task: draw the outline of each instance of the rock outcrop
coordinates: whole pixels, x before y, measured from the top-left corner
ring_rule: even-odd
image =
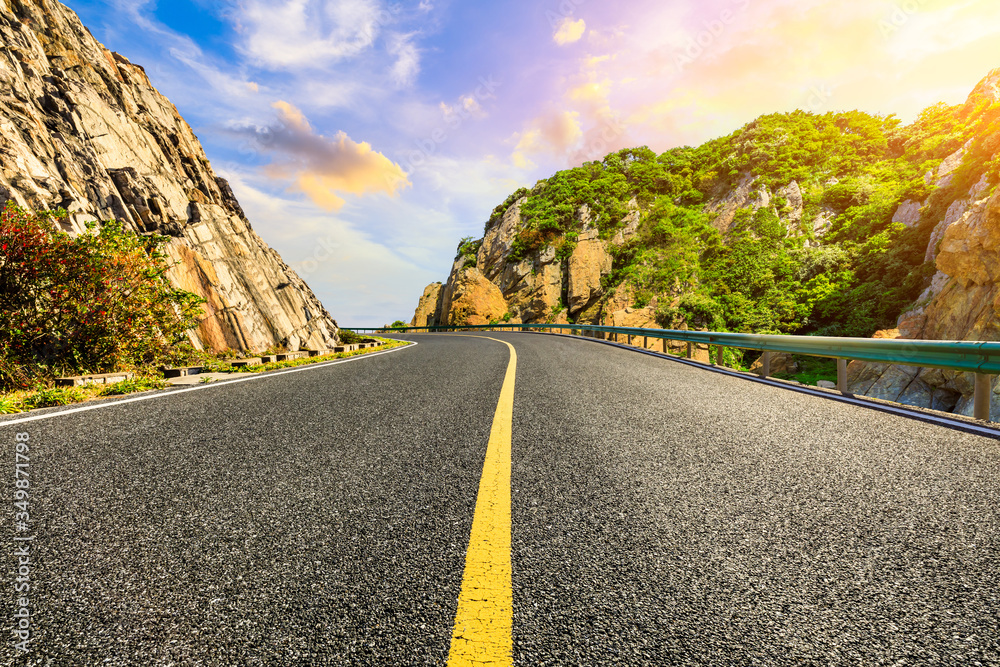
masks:
[[[472,326],[498,323],[504,319],[509,319],[507,304],[499,288],[489,280],[476,267],[466,267],[461,260],[456,263],[456,267],[442,292],[441,299],[440,319],[435,318],[441,325],[468,325]]]
[[[968,208],[961,217],[946,226],[936,259],[937,274],[916,307],[900,317],[898,327],[890,336],[911,339],[944,340],[1000,340],[1000,203],[1000,190],[992,195],[962,206]],[[894,366],[853,362],[849,368],[849,388],[853,392],[902,403],[971,415],[974,384],[971,374],[901,366]],[[1000,416],[1000,396],[995,390],[993,397],[994,416]]]
[[[428,286],[421,297],[413,318],[409,324],[413,327],[433,327],[439,324],[437,317],[441,309],[444,293],[444,286],[439,281]]]
[[[152,86],[142,67],[99,44],[71,10],[54,0],[0,0],[0,161],[0,200],[11,200],[31,210],[64,208],[70,213],[64,228],[72,233],[84,232],[86,221],[118,219],[139,233],[157,233],[171,237],[166,250],[177,263],[167,276],[174,285],[206,298],[205,318],[191,339],[195,346],[212,349],[260,350],[273,346],[327,348],[337,341],[337,325],[308,287],[252,229],[227,182],[215,175],[197,138],[173,105]]]
[[[609,252],[609,242],[600,238],[597,230],[589,227],[581,231],[577,245],[569,259],[567,292],[569,312],[583,320],[591,320],[597,314],[593,312],[604,292],[601,282],[602,278],[610,273],[613,267],[613,259]]]
[[[937,272],[913,308],[899,317],[897,329],[878,333],[875,337],[934,340],[1000,340],[1000,190],[990,187],[987,173],[966,192],[958,193],[934,228],[924,258],[934,262]],[[852,362],[849,367],[849,388],[852,392],[904,404],[969,415],[973,412],[974,378],[972,374],[904,366]],[[929,183],[944,189],[952,185],[954,177],[969,153],[974,140],[970,140],[924,178]],[[967,114],[979,105],[1000,102],[1000,69],[995,69],[970,94],[962,111]],[[928,202],[918,203],[906,201],[893,219],[907,224]],[[1000,384],[994,381],[991,412],[994,419],[1000,418]],[[1000,134],[982,139],[988,145],[1000,148]]]

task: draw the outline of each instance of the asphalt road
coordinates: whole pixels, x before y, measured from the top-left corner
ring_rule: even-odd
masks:
[[[590,342],[530,334],[490,334],[513,343],[518,355],[512,438],[512,568],[514,665],[1000,665],[1000,442]],[[13,505],[15,432],[29,433],[31,466],[31,651],[18,655],[10,632],[0,647],[0,664],[75,665],[420,665],[446,663],[485,451],[509,356],[505,345],[479,337],[412,336],[420,345],[357,361],[192,391],[19,425],[0,424],[2,498]],[[16,545],[4,550],[6,628],[15,612]],[[17,536],[9,508],[7,535]]]

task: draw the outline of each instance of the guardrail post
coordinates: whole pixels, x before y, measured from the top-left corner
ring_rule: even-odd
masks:
[[[666,339],[662,339],[662,348],[663,354],[667,354],[668,352],[668,340]]]
[[[991,396],[991,376],[986,374],[976,373],[975,378],[974,411],[974,418],[978,420],[989,421],[991,416],[990,414]]]
[[[770,373],[771,353],[770,351],[764,351],[761,358],[761,362],[760,377],[765,378],[769,377]]]
[[[693,345],[691,341],[687,342],[687,357],[688,359],[692,359],[694,355],[693,352]]]
[[[837,359],[837,388],[843,395],[848,393],[847,373],[848,359]]]
[[[648,349],[648,336],[644,336],[643,339],[643,349]]]
[[[717,366],[723,367],[725,365],[724,358],[724,347],[720,345],[721,346],[717,346]]]

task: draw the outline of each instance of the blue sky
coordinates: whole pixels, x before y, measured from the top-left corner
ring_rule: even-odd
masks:
[[[843,3],[823,0],[638,0],[610,3],[582,0],[463,2],[456,0],[72,0],[68,3],[103,44],[145,67],[152,82],[171,100],[199,136],[216,171],[230,180],[255,229],[303,276],[342,326],[377,325],[410,317],[425,284],[445,279],[459,238],[479,235],[492,209],[517,187],[619,148],[644,145],[660,151],[725,134],[760,114],[799,108],[819,112],[856,108],[875,113],[897,113],[906,121],[934,102],[959,103],[988,71],[999,66],[1000,3],[989,0],[920,0]]]

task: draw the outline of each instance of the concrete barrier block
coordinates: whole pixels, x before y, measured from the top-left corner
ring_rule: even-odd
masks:
[[[200,366],[193,366],[189,367],[173,367],[175,368],[162,367],[161,370],[165,378],[169,379],[173,378],[184,377],[191,375],[196,375],[201,373],[204,368]]]
[[[98,374],[79,376],[69,376],[57,378],[55,382],[57,387],[68,387],[85,386],[93,384],[111,384],[125,380],[131,379],[135,377],[135,373],[129,372],[118,372],[120,373]]]
[[[238,368],[252,366],[261,365],[262,361],[260,357],[250,358],[234,360],[229,364],[233,367]]]

